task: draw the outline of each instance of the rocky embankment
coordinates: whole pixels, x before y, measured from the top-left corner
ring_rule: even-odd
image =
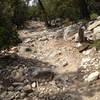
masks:
[[[100,52],[96,47],[86,48],[87,47],[87,43],[81,44],[77,42],[78,38],[78,26],[77,24],[71,25],[67,27],[63,27],[52,29],[46,29],[46,28],[43,23],[39,22],[30,21],[28,24],[27,28],[19,31],[19,34],[23,42],[16,47],[12,47],[7,55],[3,55],[3,53],[0,57],[0,100],[100,100]],[[85,35],[88,39],[89,40],[96,40],[100,39],[100,20],[98,17],[98,19],[94,21],[87,24],[88,28],[85,31]],[[78,52],[81,50],[83,52]]]

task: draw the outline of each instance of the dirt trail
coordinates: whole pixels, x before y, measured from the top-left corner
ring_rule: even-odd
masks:
[[[78,70],[76,69],[78,69],[80,65],[81,59],[83,56],[81,53],[80,54],[77,48],[75,48],[75,43],[72,41],[65,41],[61,39],[62,40],[56,40],[55,45],[55,47],[61,48],[62,56],[63,57],[67,57],[68,63],[68,65],[64,68],[61,69],[64,70],[69,72],[73,72]],[[60,72],[62,70],[60,69],[59,69]]]
[[[52,64],[57,66],[57,68],[55,70],[59,73],[72,72],[77,71],[78,68],[80,64],[81,59],[83,55],[80,53],[79,52],[75,46],[75,42],[73,41],[64,41],[63,38],[59,38],[61,39],[53,39],[41,41],[37,40],[30,43],[23,44],[20,46],[25,45],[30,46],[33,52],[35,48],[35,50],[37,53],[35,54],[37,58],[38,59],[42,57],[44,60],[42,61],[46,61]],[[33,22],[35,23],[30,22],[28,25],[29,29],[25,30],[19,32],[21,37],[21,38],[26,37],[26,38],[31,37],[32,40],[32,35],[37,33],[37,35],[41,33],[42,32],[43,34],[43,30],[47,29],[44,26],[43,28],[43,23],[37,24],[39,23]],[[30,54],[30,56],[34,53],[30,52],[28,53],[26,53],[26,57],[29,57]],[[25,54],[19,53],[21,55],[25,56]],[[69,63],[65,65],[64,65],[61,63]],[[48,34],[49,32],[47,31],[44,33]],[[33,44],[34,46],[33,48],[31,45]],[[35,27],[35,32],[34,30]],[[31,28],[31,33],[30,31]],[[33,28],[33,32],[32,30]]]
[[[35,58],[43,62],[46,62],[56,67],[53,68],[53,71],[58,73],[62,75],[61,79],[64,81],[66,82],[64,83],[63,82],[59,85],[61,86],[64,85],[65,89],[66,90],[61,89],[61,91],[63,90],[64,92],[60,92],[60,95],[58,91],[58,90],[54,89],[51,85],[52,91],[54,90],[54,91],[56,90],[56,92],[54,95],[58,98],[54,99],[49,99],[52,100],[100,100],[98,94],[99,96],[99,92],[95,94],[95,91],[96,83],[92,88],[88,86],[90,85],[86,85],[81,82],[79,81],[81,80],[77,80],[77,77],[80,77],[80,75],[77,71],[80,65],[81,61],[84,56],[81,52],[80,54],[78,50],[75,46],[76,44],[73,40],[65,41],[64,42],[63,38],[55,39],[56,38],[47,39],[49,38],[44,38],[45,37],[43,33],[48,34],[50,31],[52,35],[52,32],[49,30],[48,32],[46,29],[43,25],[43,22],[41,28],[41,23],[39,24],[32,22],[33,23],[29,23],[29,28],[21,31],[19,32],[22,39],[23,37],[24,39],[20,46],[18,47],[20,48],[24,46],[27,46],[32,49],[31,50],[30,52],[18,52],[18,56],[19,55],[26,58]],[[33,34],[39,35],[38,36],[39,38],[35,40],[32,38],[34,38]],[[27,38],[31,38],[32,39],[28,41],[30,42],[24,42],[27,41]],[[66,83],[67,77],[68,79],[67,85],[68,83],[67,89],[66,87]],[[40,35],[43,34],[42,38],[44,39],[39,39],[41,38]],[[45,88],[48,88],[48,86],[45,85]],[[47,99],[42,99],[45,100],[49,100]],[[53,95],[49,96],[52,97]],[[68,78],[67,76],[69,76],[69,78]],[[60,99],[63,98],[65,99]],[[34,30],[35,28],[35,32]],[[63,76],[64,74],[65,76]],[[36,25],[33,25],[34,24]],[[98,86],[97,87],[98,89]]]

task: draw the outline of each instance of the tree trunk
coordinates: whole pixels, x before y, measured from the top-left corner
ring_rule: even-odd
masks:
[[[82,20],[84,18],[90,18],[89,12],[88,9],[88,5],[86,1],[87,0],[79,0],[80,4],[79,2],[80,6],[80,11]]]
[[[86,37],[84,35],[84,30],[85,26],[84,25],[80,25],[78,34],[79,38],[79,42],[82,43],[82,42],[86,42]],[[83,27],[84,27],[84,28],[83,29]]]
[[[41,1],[42,0],[38,0],[39,5],[43,13],[43,17],[45,22],[45,24],[48,28],[50,25],[48,22],[48,17],[44,7]]]

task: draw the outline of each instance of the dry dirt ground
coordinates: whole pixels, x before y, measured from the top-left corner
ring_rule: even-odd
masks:
[[[97,82],[89,84],[88,83],[84,83],[82,77],[84,73],[81,72],[81,69],[79,69],[81,61],[81,59],[85,56],[81,53],[79,53],[78,49],[74,46],[77,44],[73,41],[75,40],[64,41],[63,38],[59,38],[57,39],[53,38],[49,39],[40,39],[34,40],[33,34],[41,34],[45,31],[46,35],[47,33],[48,35],[49,31],[53,34],[52,30],[46,31],[46,29],[43,24],[44,23],[40,23],[31,21],[32,22],[27,23],[27,28],[19,31],[19,34],[23,41],[22,42],[17,48],[19,49],[17,53],[18,57],[18,60],[14,61],[14,64],[13,63],[9,66],[13,69],[10,70],[14,69],[12,67],[15,64],[19,64],[19,68],[23,68],[24,68],[26,72],[26,69],[31,70],[26,73],[27,74],[29,74],[27,79],[30,79],[30,82],[27,84],[32,84],[32,76],[31,74],[34,67],[37,68],[39,67],[40,69],[45,68],[43,69],[48,68],[53,71],[56,75],[51,79],[50,80],[45,82],[35,83],[33,84],[36,84],[36,88],[35,85],[32,89],[32,92],[28,93],[24,92],[20,90],[18,94],[26,93],[26,95],[22,97],[19,95],[19,97],[16,97],[16,96],[10,99],[0,99],[3,100],[100,100],[100,81],[98,80]],[[12,93],[16,93],[16,89],[14,90],[8,90],[7,94],[8,93],[12,91],[14,92]],[[47,74],[43,75],[48,79],[49,79],[50,75]],[[26,53],[24,50],[26,46],[29,49]],[[37,77],[43,77],[41,75]],[[29,39],[29,40],[27,43],[26,41]],[[20,81],[23,83],[24,83],[22,80]],[[22,63],[24,66],[22,67]],[[19,77],[23,77],[25,76],[21,76]],[[15,67],[14,71],[16,69]],[[45,75],[46,75],[48,76],[46,77]],[[3,93],[0,94],[3,95]],[[51,74],[52,76],[52,73],[50,73]]]
[[[18,53],[21,55],[28,57],[30,57],[35,54],[38,59],[40,58],[45,62],[50,62],[48,63],[52,64],[56,66],[56,65],[58,66],[56,70],[59,73],[72,72],[77,71],[77,70],[80,65],[81,60],[84,55],[81,53],[79,53],[78,49],[74,46],[76,45],[74,41],[73,40],[71,41],[64,41],[64,39],[62,38],[58,38],[60,39],[55,39],[39,40],[40,39],[30,42],[24,44],[23,42],[21,45],[22,47],[22,45],[31,47],[31,48],[33,52],[35,48],[36,53],[32,52],[29,52],[25,54],[25,51],[23,55],[23,53]],[[40,23],[33,22],[32,24],[32,22],[28,24],[29,30],[26,32],[19,32],[22,39],[23,37],[26,38],[31,37],[32,39],[32,35],[35,34],[41,34],[41,31],[47,30],[46,29],[43,25],[43,23],[38,24]],[[46,35],[47,34],[50,32],[46,31]],[[53,32],[50,34],[54,34]],[[24,29],[23,31],[25,31]],[[31,33],[30,31],[31,29]],[[65,66],[64,64],[65,62]],[[51,30],[52,32],[52,29]]]
[[[53,69],[55,72],[62,74],[61,75],[64,75],[65,73],[65,81],[67,79],[66,74],[70,73],[69,74],[69,77],[72,73],[72,78],[75,74],[77,78],[77,75],[81,75],[79,74],[78,73],[79,68],[81,61],[82,57],[84,57],[84,56],[81,52],[80,54],[78,50],[75,46],[76,44],[74,40],[64,41],[63,38],[59,38],[61,39],[52,39],[44,41],[40,41],[38,40],[34,42],[36,42],[36,46],[35,48],[37,52],[38,55],[38,52],[42,52],[41,53],[37,58],[42,60],[43,62],[47,62],[57,67]],[[73,97],[71,99],[69,95],[69,98],[64,97],[66,98],[64,100],[100,100],[99,92],[97,92],[96,91],[96,87],[94,88],[91,86],[87,86],[89,85],[84,86],[81,82],[78,82],[74,83],[74,81],[72,81],[71,84],[70,83],[72,89],[69,90],[65,89],[65,93],[60,94],[62,97],[62,95],[66,95],[66,92],[67,92],[71,95],[75,94],[73,95],[75,96],[71,96]],[[42,27],[43,24],[39,24],[35,23],[36,24],[29,23],[32,24],[30,25],[29,25],[31,30],[32,28],[31,32],[33,30],[32,34],[37,33],[35,32],[40,32],[46,29],[43,25]],[[30,57],[29,55],[31,55],[29,52],[28,55],[27,55],[24,54],[25,57]],[[36,29],[34,32],[34,27],[34,26],[32,27],[30,26],[33,25],[37,25],[35,28]],[[63,100],[63,97],[61,98],[60,96],[59,100]],[[68,80],[73,80],[75,79],[70,79]],[[86,89],[84,92],[84,88]],[[44,56],[43,57],[43,58],[40,57]],[[72,83],[74,85],[71,85]],[[98,86],[96,84],[97,88]],[[27,38],[27,33],[26,36]],[[80,85],[82,84],[83,86]],[[80,89],[82,88],[83,90]],[[100,89],[98,88],[98,90],[97,91]],[[93,94],[91,93],[94,92]],[[64,77],[64,76],[61,76],[63,77]],[[79,84],[79,88],[78,86]],[[59,95],[59,93],[57,94]],[[45,42],[47,43],[44,43]],[[82,92],[84,93],[81,93]]]

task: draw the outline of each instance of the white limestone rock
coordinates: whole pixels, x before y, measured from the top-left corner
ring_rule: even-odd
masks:
[[[93,31],[95,35],[95,33],[100,33],[100,26],[99,26],[95,28],[94,29]]]
[[[100,21],[95,21],[94,23],[90,25],[87,29],[88,31],[92,30],[96,27],[100,25]]]
[[[77,33],[78,29],[78,25],[76,24],[72,24],[74,25],[71,25],[65,28],[64,33],[64,38],[63,36],[64,40],[66,40],[72,36],[76,33]]]
[[[86,82],[90,82],[95,80],[99,77],[100,73],[100,72],[96,71],[96,72],[91,73],[88,77],[83,80]]]

